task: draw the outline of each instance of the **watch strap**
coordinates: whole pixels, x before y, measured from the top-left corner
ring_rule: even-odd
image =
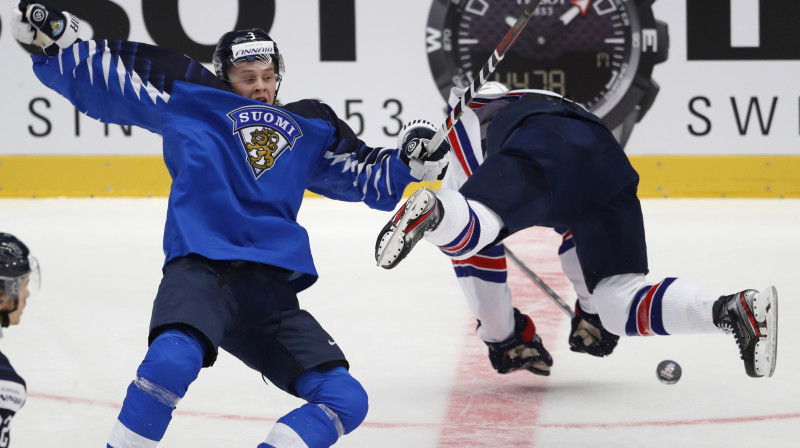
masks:
[[[627,114],[624,118],[622,122],[612,129],[612,133],[617,140],[621,147],[625,148],[627,142],[635,124],[640,121],[651,107],[660,88],[660,86],[651,78],[648,83],[640,100]]]

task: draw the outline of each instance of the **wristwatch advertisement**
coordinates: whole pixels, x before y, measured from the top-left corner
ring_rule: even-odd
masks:
[[[502,83],[511,89],[542,89],[552,91],[574,100],[604,120],[624,148],[635,123],[642,119],[657,95],[659,86],[651,77],[654,65],[667,60],[669,41],[667,25],[655,19],[651,7],[654,0],[544,0],[533,10],[531,20],[499,65],[491,79]],[[466,87],[477,73],[530,0],[433,0],[427,24],[428,59],[433,76],[444,99],[448,98],[451,86]]]

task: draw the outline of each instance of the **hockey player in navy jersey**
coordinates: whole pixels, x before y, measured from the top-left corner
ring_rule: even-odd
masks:
[[[33,292],[38,289],[39,273],[38,263],[25,244],[13,235],[6,233],[0,233],[0,324],[3,328],[19,324],[28,299]],[[27,396],[25,382],[12,366],[6,356],[0,353],[0,423],[0,447],[6,448],[10,446],[10,427],[12,419],[25,403]]]
[[[760,291],[750,289],[732,294],[710,292],[683,278],[667,278],[654,282],[647,280],[648,264],[642,213],[637,193],[638,175],[605,123],[579,105],[552,92],[529,90],[480,92],[448,136],[452,148],[451,167],[438,192],[422,188],[413,194],[378,234],[375,257],[381,267],[394,268],[423,237],[452,259],[470,307],[480,322],[477,334],[488,344],[491,363],[501,373],[522,369],[546,375],[552,362],[530,318],[513,308],[505,277],[503,238],[532,226],[560,228],[565,234],[561,266],[579,291],[569,339],[571,350],[597,356],[609,356],[621,336],[638,336],[726,332],[733,333],[749,377],[769,377],[774,373],[777,347],[778,301],[774,286]],[[450,104],[457,104],[462,92],[452,94]]]
[[[163,242],[166,259],[161,283],[153,305],[147,352],[129,389],[107,445],[114,448],[154,448],[164,435],[173,412],[202,367],[212,366],[221,347],[279,388],[308,402],[280,418],[258,448],[329,447],[364,421],[368,407],[367,393],[348,371],[349,364],[338,344],[309,313],[299,307],[297,294],[317,280],[305,229],[295,221],[306,189],[333,199],[363,202],[375,209],[392,211],[410,182],[438,179],[446,167],[445,147],[434,154],[366,146],[328,105],[312,99],[278,105],[276,95],[284,73],[284,59],[275,42],[261,29],[228,32],[220,38],[213,57],[215,74],[181,54],[141,43],[98,40],[78,41],[80,21],[71,14],[23,0],[17,10],[13,34],[20,42],[40,45],[45,55],[32,57],[35,75],[46,85],[67,98],[81,111],[104,122],[138,126],[163,136],[163,157],[172,179]],[[425,145],[424,130],[413,143]]]

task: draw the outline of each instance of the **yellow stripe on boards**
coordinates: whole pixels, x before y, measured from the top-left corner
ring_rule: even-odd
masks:
[[[0,197],[143,197],[168,195],[171,181],[162,157],[158,156],[0,156]]]
[[[640,198],[670,197],[680,198],[800,198],[800,156],[631,156],[631,161],[640,176],[639,193]]]
[[[168,196],[170,179],[161,156],[0,156],[0,197],[10,198],[41,197],[155,197]],[[640,175],[639,196],[643,198],[723,198],[800,198],[800,156],[631,156],[631,162]],[[423,182],[419,184],[411,184],[405,192],[407,196],[420,187],[438,188],[439,182]],[[309,197],[318,195],[307,193]]]

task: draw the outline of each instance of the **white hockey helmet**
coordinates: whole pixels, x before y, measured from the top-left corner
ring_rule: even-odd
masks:
[[[478,91],[479,94],[496,94],[508,92],[509,88],[503,84],[499,82],[495,81],[487,81]]]

